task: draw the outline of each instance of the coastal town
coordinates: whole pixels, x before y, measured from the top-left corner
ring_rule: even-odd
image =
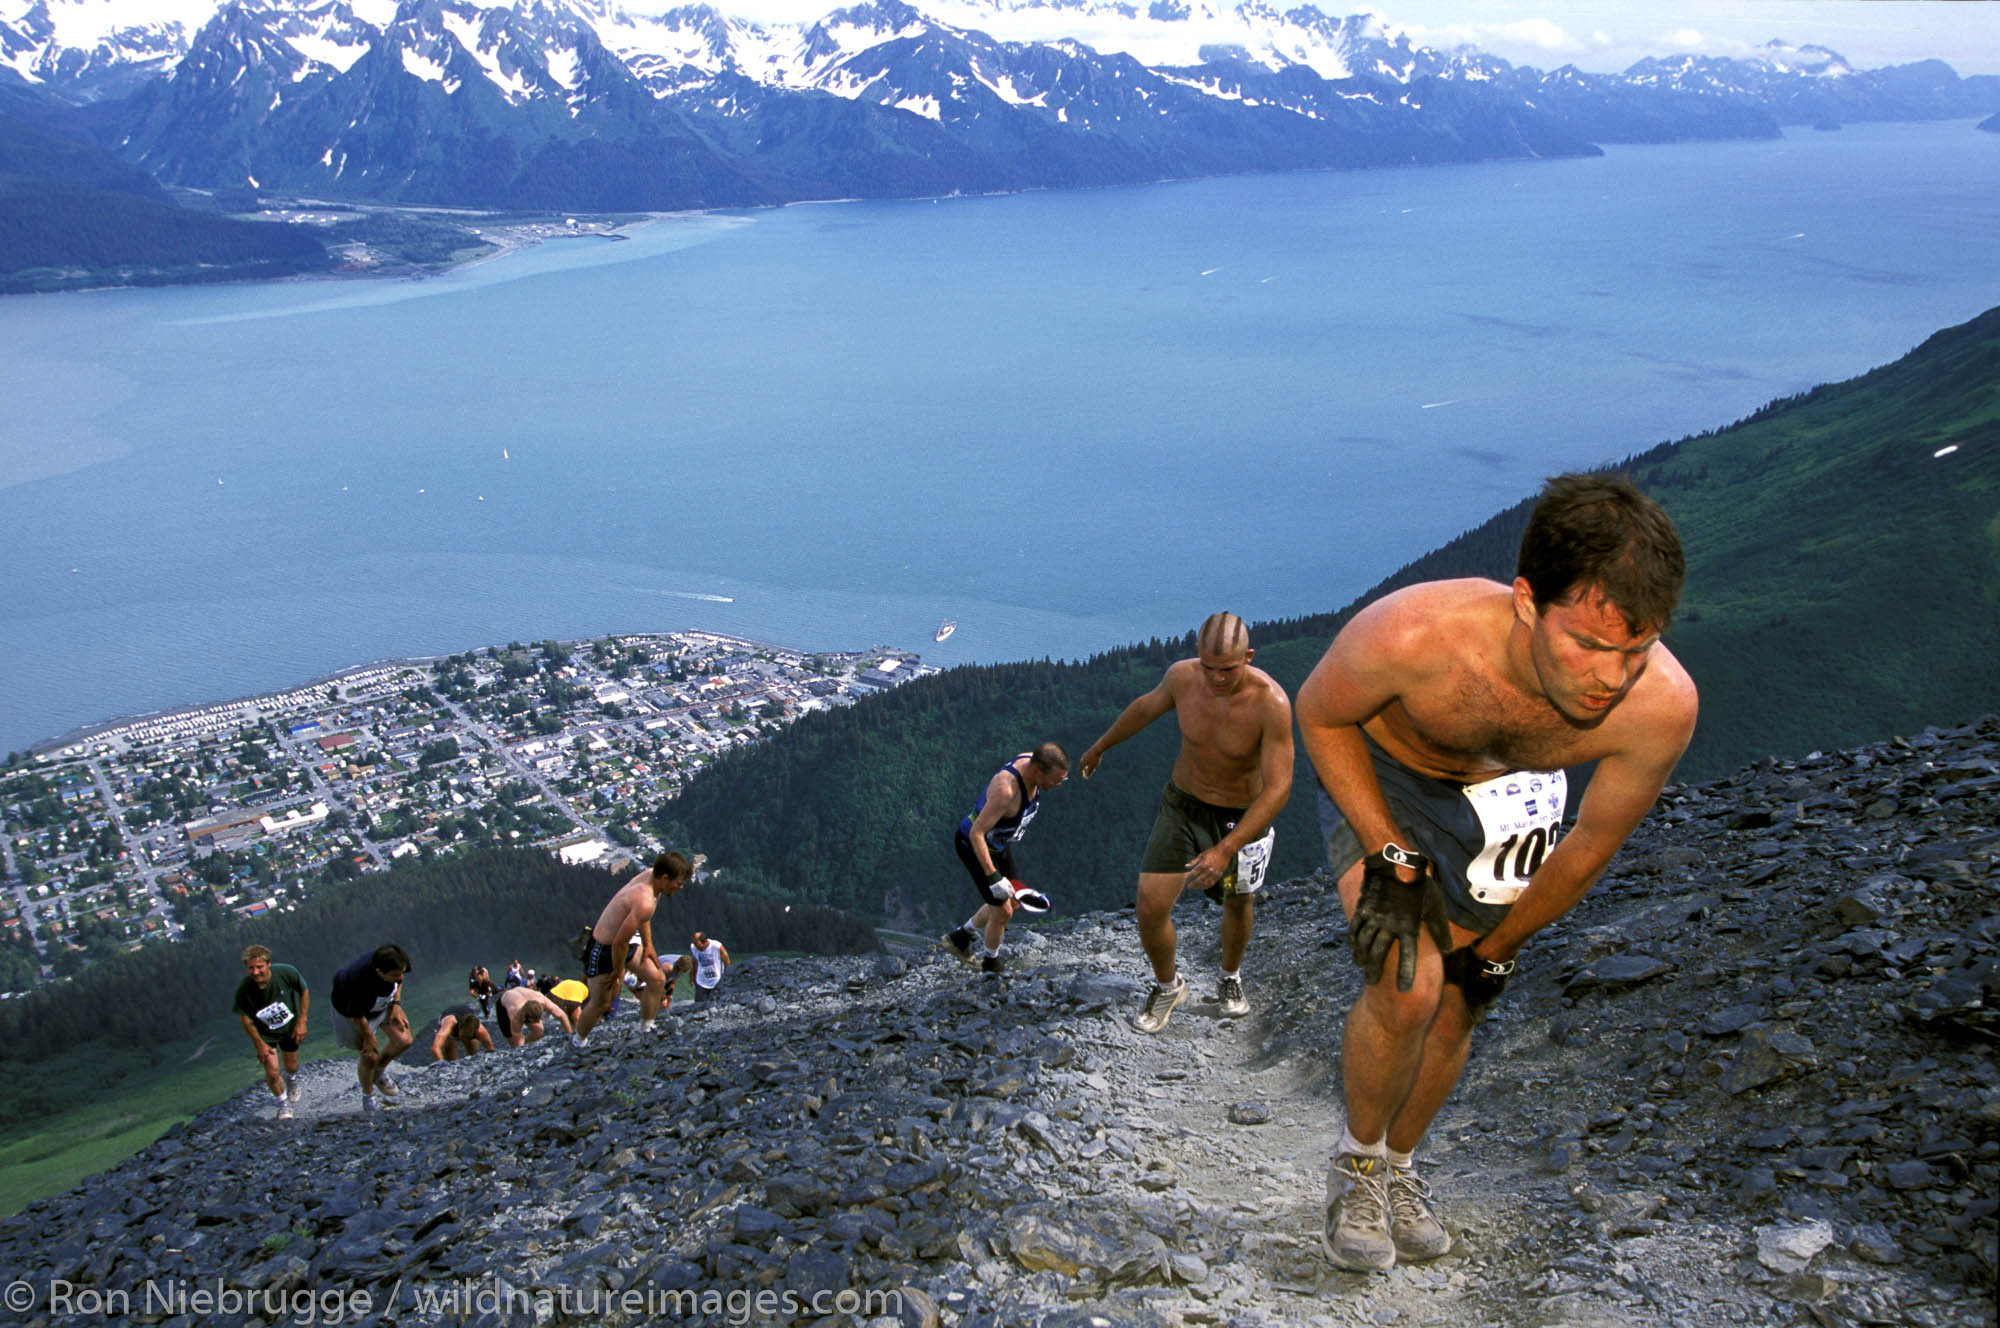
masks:
[[[22,991],[123,949],[289,906],[315,887],[470,846],[508,845],[543,849],[570,863],[614,863],[661,849],[652,814],[708,762],[819,711],[936,671],[908,650],[810,653],[696,631],[494,646],[447,657],[366,665],[289,691],[134,719],[79,732],[10,758],[0,785],[0,993]]]

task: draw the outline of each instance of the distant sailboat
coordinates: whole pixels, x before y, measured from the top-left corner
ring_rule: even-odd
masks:
[[[507,449],[503,447],[503,460],[507,460],[510,459],[510,455]]]

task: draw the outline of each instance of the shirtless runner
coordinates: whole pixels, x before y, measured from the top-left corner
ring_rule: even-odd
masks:
[[[1189,993],[1179,972],[1172,909],[1185,888],[1202,889],[1223,906],[1218,1004],[1226,1017],[1250,1013],[1239,974],[1253,925],[1253,901],[1269,863],[1274,842],[1273,822],[1289,800],[1294,763],[1291,706],[1281,686],[1253,665],[1248,627],[1234,613],[1211,614],[1197,634],[1197,657],[1173,663],[1155,688],[1133,701],[1079,759],[1079,774],[1090,780],[1106,751],[1172,710],[1178,718],[1182,741],[1140,868],[1137,903],[1139,934],[1156,979],[1133,1026],[1157,1034]]]
[[[677,851],[660,854],[649,869],[634,876],[613,895],[595,924],[583,958],[583,976],[591,995],[577,1016],[572,1042],[580,1048],[595,1024],[607,1014],[618,991],[626,965],[627,944],[636,932],[642,947],[632,970],[642,979],[639,994],[641,1028],[650,1029],[665,996],[665,977],[651,936],[650,923],[660,898],[682,890],[692,877],[692,866],[687,857]]]
[[[1349,1270],[1377,1270],[1446,1253],[1453,1240],[1431,1209],[1413,1154],[1465,1067],[1473,1026],[1499,994],[1525,941],[1576,905],[1654,802],[1694,732],[1698,695],[1686,672],[1659,640],[1679,597],[1684,571],[1679,537],[1664,511],[1620,477],[1570,474],[1549,481],[1529,521],[1511,586],[1478,578],[1424,583],[1392,593],[1362,609],[1336,637],[1298,696],[1300,734],[1322,784],[1321,823],[1366,984],[1347,1018],[1341,1061],[1347,1124],[1330,1162],[1323,1242],[1332,1261]],[[1598,762],[1569,833],[1562,833],[1567,766]]]

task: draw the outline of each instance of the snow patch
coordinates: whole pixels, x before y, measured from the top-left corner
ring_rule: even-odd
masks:
[[[440,61],[434,61],[406,47],[401,52],[402,65],[407,72],[425,81],[443,83],[445,79],[445,65]]]
[[[1003,101],[1011,105],[1046,108],[1047,91],[1037,91],[1031,96],[1022,93],[1013,77],[1004,74],[994,78],[986,78],[982,72],[979,81]]]
[[[566,89],[574,91],[581,81],[579,54],[574,48],[554,48],[545,52],[548,71],[552,79]]]
[[[347,43],[320,33],[287,37],[287,42],[308,64],[329,67],[343,74],[371,48],[367,43]],[[312,70],[308,67],[297,71],[295,81],[307,77]]]

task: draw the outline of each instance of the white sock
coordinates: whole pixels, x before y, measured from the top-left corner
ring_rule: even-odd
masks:
[[[976,921],[978,916],[978,910],[975,914],[968,918],[962,926],[961,930],[972,933],[977,934],[981,933],[981,928],[976,925]]]
[[[1220,976],[1224,980],[1240,980],[1240,970],[1236,971],[1223,971]]]
[[[1393,1169],[1401,1171],[1414,1171],[1414,1150],[1407,1152],[1398,1152],[1392,1149],[1385,1149],[1386,1155]]]
[[[1344,1128],[1342,1137],[1336,1148],[1336,1153],[1344,1153],[1376,1158],[1385,1158],[1387,1153],[1386,1138],[1371,1144],[1364,1144],[1353,1136],[1350,1130]]]

